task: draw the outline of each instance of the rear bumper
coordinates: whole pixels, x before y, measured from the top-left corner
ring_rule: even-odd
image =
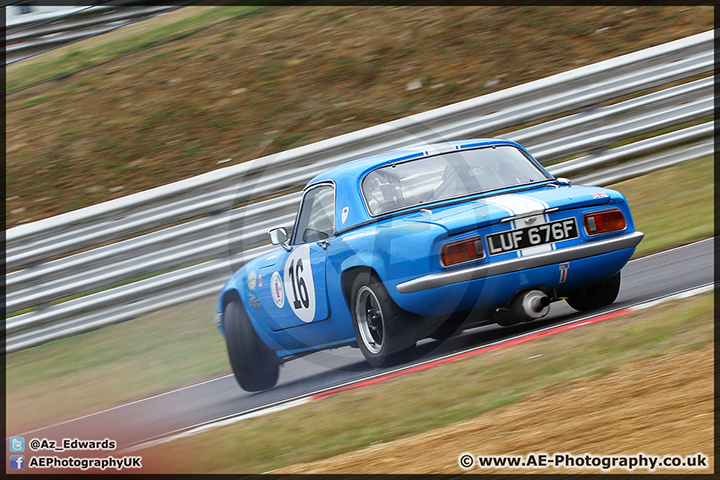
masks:
[[[565,262],[608,253],[619,250],[636,247],[645,236],[641,231],[628,234],[556,250],[542,254],[526,257],[520,257],[493,263],[434,273],[401,283],[397,285],[397,291],[402,294],[417,292],[482,278]]]

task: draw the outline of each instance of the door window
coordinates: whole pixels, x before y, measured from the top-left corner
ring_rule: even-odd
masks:
[[[322,240],[334,236],[334,218],[335,202],[334,189],[332,185],[323,185],[311,189],[305,194],[301,208],[295,232],[294,244],[308,243]]]

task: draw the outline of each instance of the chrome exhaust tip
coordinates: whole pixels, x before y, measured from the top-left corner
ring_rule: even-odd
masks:
[[[549,312],[551,300],[542,290],[530,290],[518,294],[505,306],[498,309],[493,315],[493,321],[504,326],[508,326],[523,322],[528,322],[546,316]]]
[[[549,311],[550,299],[545,293],[539,290],[532,290],[527,292],[526,292],[519,297],[519,302],[515,305],[515,309],[521,317],[525,317],[525,321],[532,320],[546,316]]]

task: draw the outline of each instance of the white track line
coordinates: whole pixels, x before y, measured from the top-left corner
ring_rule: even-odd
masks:
[[[372,376],[354,380],[315,392],[309,393],[297,398],[278,402],[270,406],[264,407],[245,413],[235,414],[213,421],[188,427],[180,431],[173,433],[128,447],[122,452],[129,452],[192,436],[219,427],[232,424],[249,418],[253,418],[312,402],[312,397],[327,390],[333,390],[356,383],[364,382],[377,377],[386,376],[409,367],[404,366],[394,370],[382,372]],[[714,289],[714,284],[711,283],[692,288],[669,296],[631,306],[622,307],[612,311],[623,310],[637,311],[671,301],[691,297]],[[610,313],[613,311],[595,314],[591,316],[554,325],[497,341],[439,357],[412,365],[414,367],[427,363],[436,362],[445,358],[457,356],[481,348],[485,348],[494,344],[507,342],[527,335],[536,334],[545,330],[553,329],[566,324],[573,324]]]
[[[233,376],[231,373],[223,376],[203,381],[190,385],[129,402],[92,413],[32,430],[19,434],[21,436],[26,436],[35,432],[58,426],[94,416],[125,407],[188,389],[216,381],[225,379]],[[715,236],[692,243],[683,245],[632,260],[628,263],[632,263],[668,253],[681,249],[705,242],[714,240]],[[332,388],[336,388],[343,385],[339,385]],[[194,428],[194,425],[187,428]],[[222,421],[228,417],[223,417]],[[704,286],[699,288],[706,288]],[[273,406],[268,408],[274,408]]]
[[[627,308],[634,311],[651,307],[670,301],[688,298],[714,289],[714,283],[710,283],[705,285],[681,292],[659,299],[643,303],[632,307]]]
[[[211,429],[239,422],[245,420],[284,410],[311,402],[311,396],[310,395],[297,399],[288,401],[269,407],[262,408],[258,410],[229,417],[222,420],[207,423],[170,435],[165,436],[129,447],[121,451],[125,452],[131,452],[139,449],[152,447],[160,444],[195,435]]]
[[[234,376],[230,374],[222,376],[210,379],[186,386],[133,401],[112,407],[92,413],[64,421],[59,422],[48,426],[42,427],[19,434],[18,436],[27,436],[32,433],[72,422],[108,412],[128,406],[146,401],[195,387]],[[10,438],[6,436],[6,440]]]
[[[657,252],[630,260],[628,263],[632,263],[644,260],[669,253],[692,246],[694,246],[706,242],[715,240],[715,237],[710,237],[708,238],[691,243],[674,247],[670,249]]]

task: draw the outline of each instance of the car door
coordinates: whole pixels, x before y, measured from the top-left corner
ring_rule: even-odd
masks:
[[[322,183],[305,191],[290,244],[290,250],[282,252],[273,264],[273,273],[267,272],[270,281],[267,298],[261,299],[268,310],[274,312],[271,316],[271,323],[273,330],[282,330],[328,319],[329,313],[326,279],[326,249],[334,235],[335,188],[332,183]]]

